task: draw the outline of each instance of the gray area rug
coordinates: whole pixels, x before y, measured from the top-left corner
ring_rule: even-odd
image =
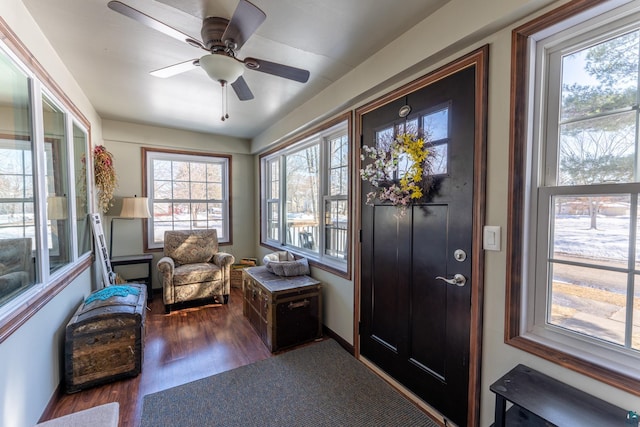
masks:
[[[141,427],[178,426],[182,427],[195,426],[267,427],[276,426],[346,426],[353,427],[390,426],[407,427],[411,426],[438,427],[429,417],[349,354],[333,340],[326,340],[242,367],[156,393],[144,396]]]

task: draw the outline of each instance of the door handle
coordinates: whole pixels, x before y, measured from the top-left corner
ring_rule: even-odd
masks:
[[[466,279],[464,275],[458,273],[457,272],[452,279],[448,279],[444,277],[440,276],[435,277],[438,280],[442,280],[447,283],[453,285],[460,286],[458,287],[462,287],[466,284]]]

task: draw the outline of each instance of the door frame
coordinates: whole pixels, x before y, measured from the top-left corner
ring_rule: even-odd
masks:
[[[469,67],[476,66],[475,81],[476,85],[475,106],[473,204],[473,229],[471,267],[471,281],[474,285],[471,292],[471,316],[468,403],[468,426],[479,426],[481,380],[480,379],[482,347],[484,276],[484,252],[482,246],[483,225],[485,221],[486,159],[488,81],[488,61],[489,47],[486,45],[405,85],[382,96],[355,110],[355,133],[357,142],[353,151],[354,172],[353,179],[358,184],[354,186],[355,214],[355,230],[361,230],[362,224],[360,202],[362,198],[359,171],[361,167],[360,152],[362,129],[362,116],[367,113]],[[359,332],[361,287],[361,239],[356,239],[354,258],[354,349],[356,358],[360,359],[360,336]]]

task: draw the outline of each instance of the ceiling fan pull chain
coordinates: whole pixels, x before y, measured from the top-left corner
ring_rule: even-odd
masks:
[[[226,108],[225,105],[226,90],[226,86],[224,81],[221,81],[221,111],[222,109],[221,121],[225,121]]]
[[[225,83],[225,98],[224,96],[225,102],[225,119],[227,119],[229,118],[228,109],[228,84]]]

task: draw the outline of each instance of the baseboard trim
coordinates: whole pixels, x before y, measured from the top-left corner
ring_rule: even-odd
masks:
[[[323,334],[333,339],[339,343],[345,350],[355,357],[355,349],[353,345],[349,343],[340,336],[325,325],[323,325]]]

